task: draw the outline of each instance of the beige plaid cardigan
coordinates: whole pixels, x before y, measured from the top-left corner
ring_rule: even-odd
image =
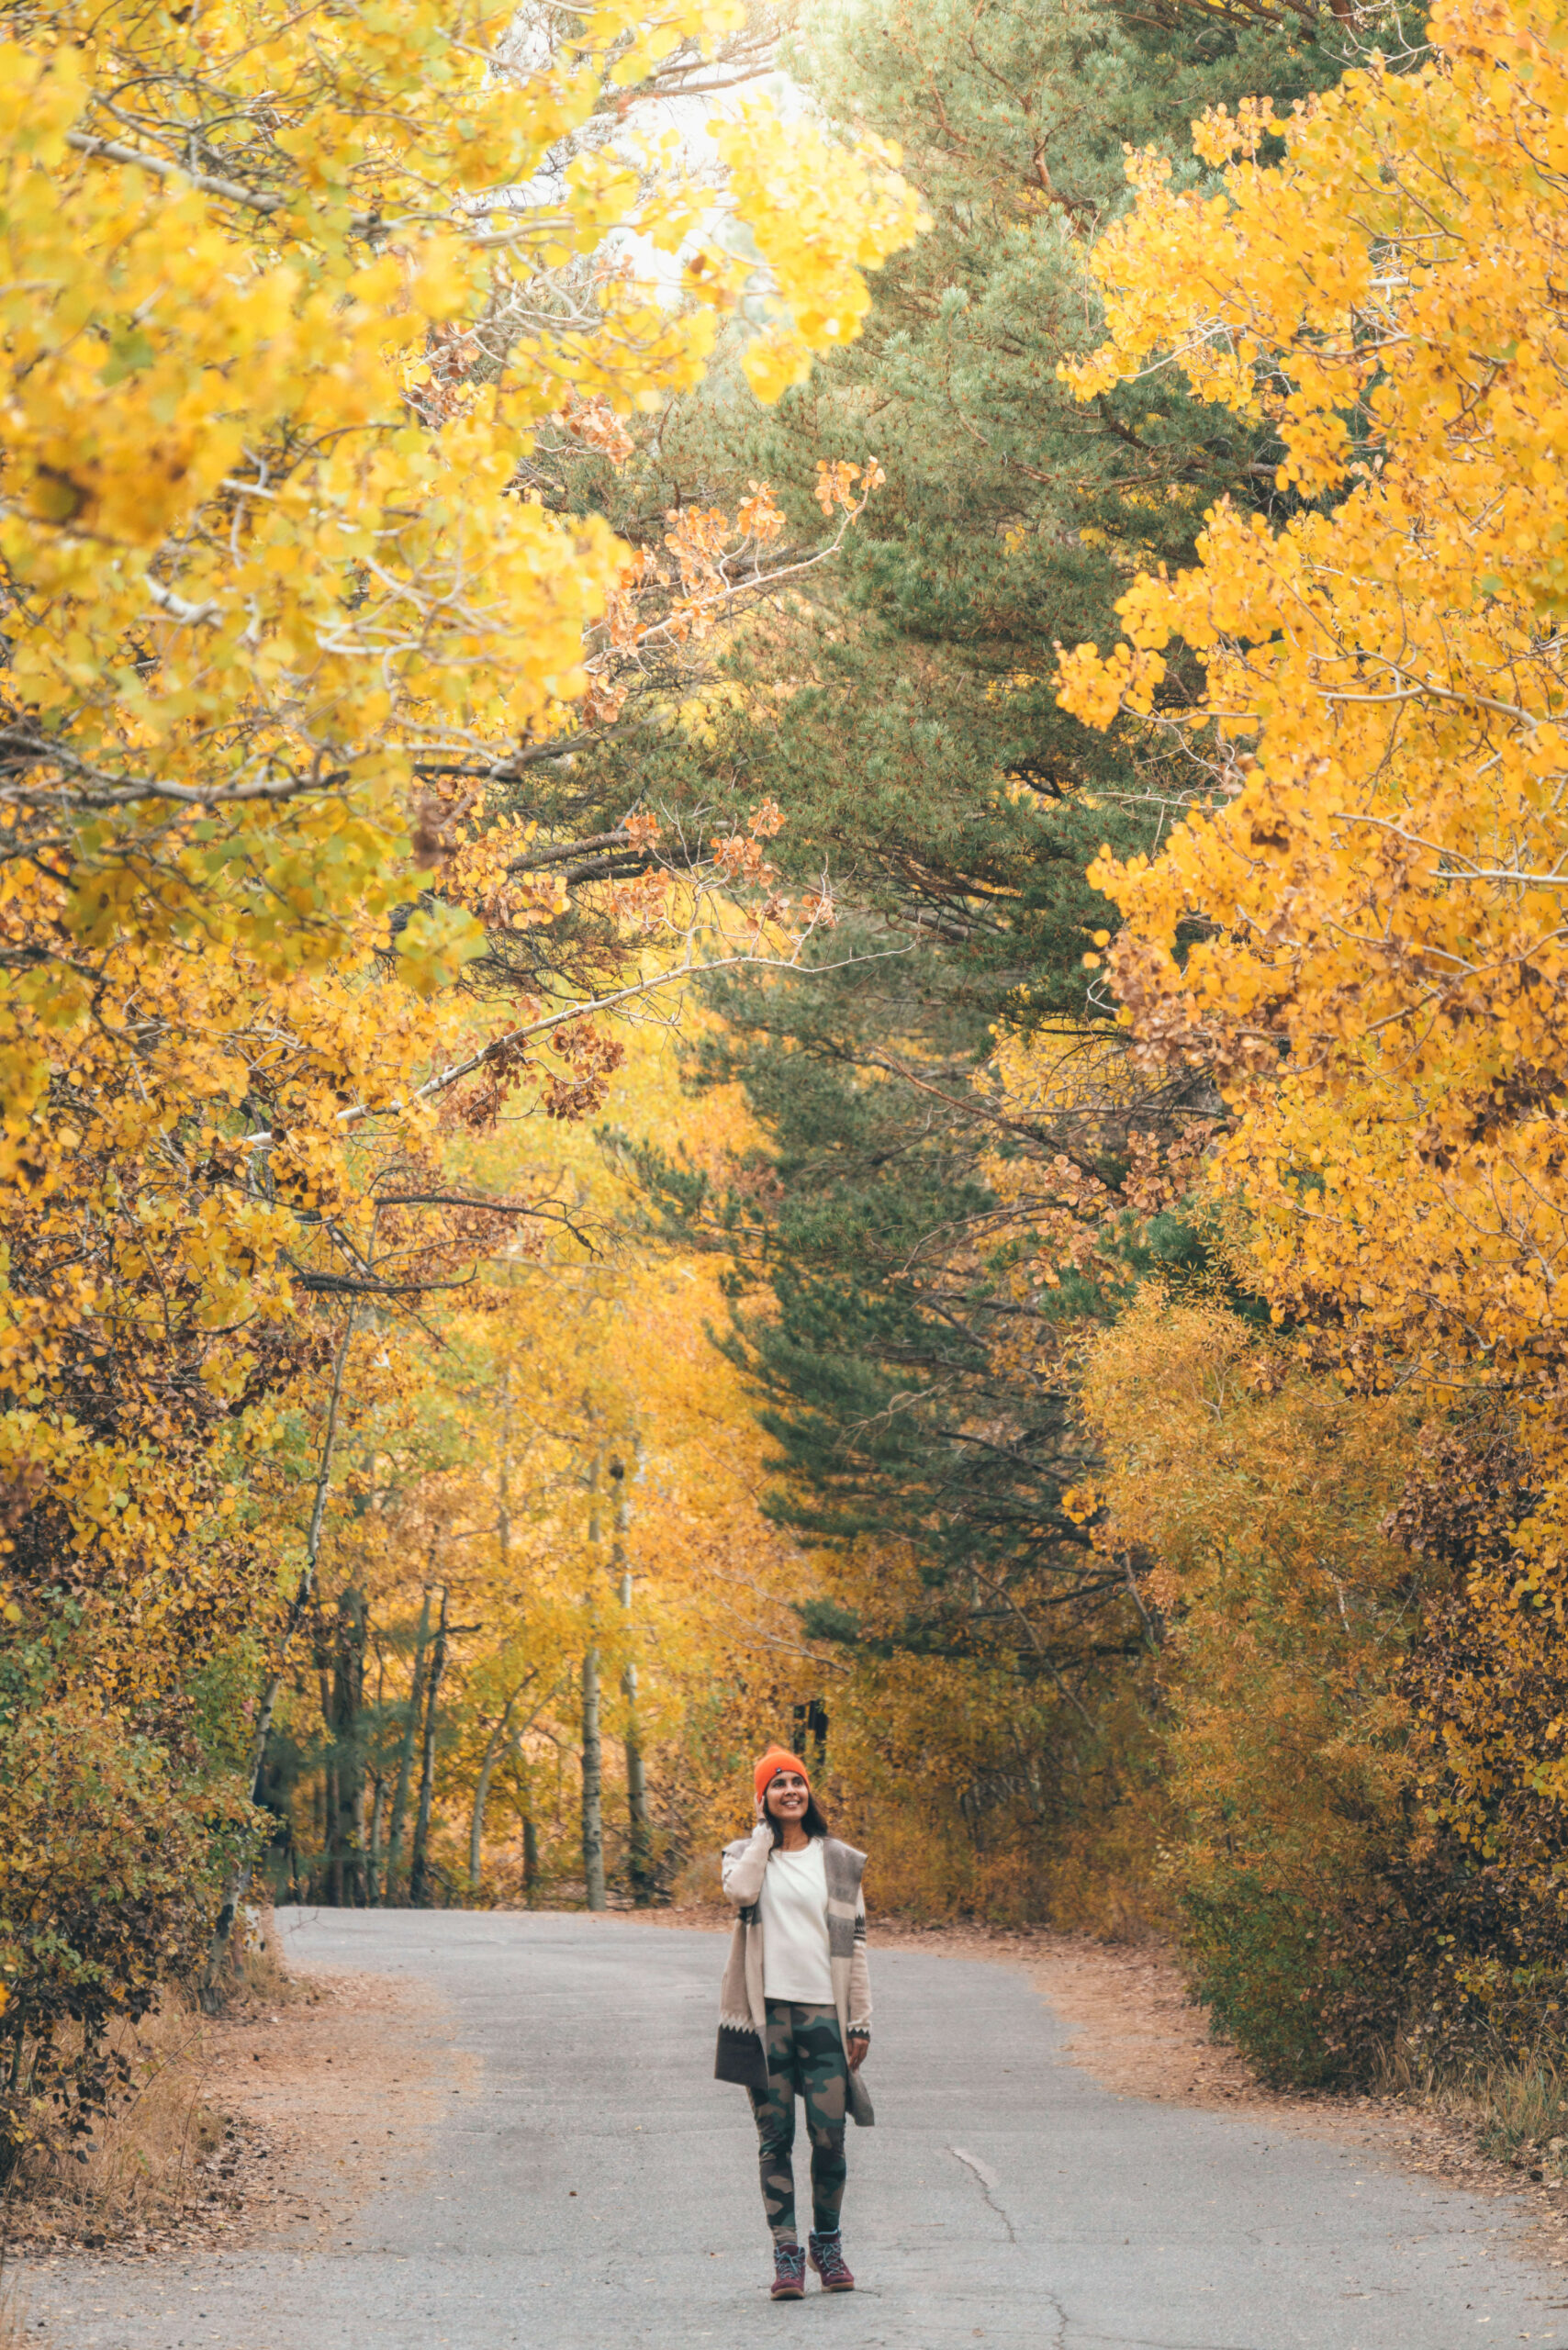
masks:
[[[759,1908],[764,1877],[773,1846],[770,1827],[760,1822],[750,1838],[736,1840],[724,1849],[721,1861],[723,1892],[739,1911],[722,1982],[715,2077],[759,2088],[766,2083],[763,1933]],[[869,2034],[871,2011],[862,1880],[867,1855],[832,1836],[823,1839],[831,1976],[842,2038]],[[857,2124],[869,2127],[875,2120],[871,2098],[858,2072],[849,2073],[850,2112]]]

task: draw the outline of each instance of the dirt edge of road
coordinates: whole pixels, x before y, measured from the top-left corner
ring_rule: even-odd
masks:
[[[355,2213],[381,2182],[408,2184],[450,2098],[471,2092],[473,2064],[452,2047],[447,2017],[425,1988],[369,1973],[340,1973],[312,1966],[293,1975],[290,1998],[206,2020],[189,2066],[188,2094],[224,2125],[222,2148],[191,2165],[189,2190],[168,2223],[123,2234],[85,2233],[56,2208],[15,2213],[6,2254],[23,2271],[88,2252],[98,2260],[115,2264],[278,2242],[304,2251],[352,2244]]]

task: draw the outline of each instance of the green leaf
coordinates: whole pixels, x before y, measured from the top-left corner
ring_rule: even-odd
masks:
[[[468,911],[442,903],[418,909],[398,935],[396,950],[400,979],[417,994],[428,998],[456,980],[465,966],[485,952],[487,944],[483,927]]]

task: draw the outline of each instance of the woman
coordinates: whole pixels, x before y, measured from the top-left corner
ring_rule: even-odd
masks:
[[[871,2101],[858,2073],[868,2048],[871,2012],[861,1883],[866,1856],[830,1835],[800,1759],[774,1745],[756,1763],[754,1775],[756,1823],[752,1834],[727,1846],[722,1859],[723,1890],[739,1912],[722,1987],[716,2077],[747,2086],[757,2126],[763,2200],[774,2244],[773,2299],[803,2297],[806,2258],[798,2237],[792,2159],[797,2092],[805,2101],[812,2199],[810,2260],[826,2291],[852,2290],[856,2282],[844,2258],[840,2232],[846,2109],[862,2127],[875,2121]]]

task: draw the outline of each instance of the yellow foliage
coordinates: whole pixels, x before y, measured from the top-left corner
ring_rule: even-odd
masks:
[[[734,119],[714,121],[710,132],[728,171],[739,218],[749,224],[770,279],[777,316],[746,347],[742,365],[756,396],[770,402],[809,374],[813,353],[858,335],[871,297],[863,273],[932,225],[918,198],[897,173],[898,150],[868,133],[850,150],[831,142],[810,123],[783,124],[760,100],[745,104]]]
[[[1128,917],[1110,965],[1140,1052],[1215,1067],[1241,1117],[1220,1164],[1256,1211],[1256,1273],[1271,1298],[1301,1314],[1329,1299],[1367,1343],[1547,1396],[1562,1333],[1560,1067],[1567,969],[1560,937],[1564,677],[1560,631],[1568,498],[1555,453],[1568,431],[1561,390],[1565,82],[1557,9],[1462,5],[1434,17],[1442,54],[1417,75],[1362,71],[1278,127],[1288,154],[1278,170],[1233,162],[1222,196],[1176,196],[1151,179],[1137,214],[1097,247],[1094,266],[1110,290],[1114,341],[1082,370],[1083,391],[1170,347],[1200,392],[1271,420],[1284,445],[1281,486],[1341,501],[1273,529],[1223,508],[1210,516],[1194,572],[1138,582],[1121,606],[1129,637],[1106,662],[1086,648],[1064,665],[1063,701],[1099,724],[1123,701],[1148,714],[1164,677],[1161,646],[1179,634],[1206,664],[1215,791],[1151,861],[1101,859],[1093,873]],[[1196,915],[1206,931],[1178,957],[1177,925]]]
[[[14,836],[12,917],[60,925],[76,955],[8,975],[4,1071],[12,1119],[24,1118],[43,1080],[33,1024],[79,1020],[93,981],[75,963],[128,929],[169,944],[242,938],[266,978],[367,951],[395,900],[411,895],[404,808],[416,761],[506,748],[554,725],[585,685],[585,632],[604,613],[626,558],[599,518],[559,518],[518,490],[518,465],[538,425],[568,397],[625,409],[695,382],[712,335],[701,299],[673,309],[622,271],[591,260],[610,229],[642,229],[685,191],[583,149],[559,185],[540,180],[543,159],[676,40],[722,29],[729,7],[600,8],[543,63],[510,64],[504,11],[344,8],[325,27],[231,0],[194,24],[129,6],[50,9],[2,58],[6,470],[0,542],[12,589],[9,820]],[[776,272],[793,343],[805,355],[854,330],[866,304],[862,271],[914,232],[914,204],[880,156],[840,160],[866,203],[810,202],[814,153],[781,152],[782,132],[757,113],[728,199],[738,220],[779,247]],[[449,399],[451,335],[492,320],[488,377]]]
[[[1489,1828],[1557,1801],[1519,1729],[1553,1681],[1568,1604],[1568,1296],[1564,1288],[1568,968],[1563,943],[1568,479],[1562,285],[1568,256],[1568,22],[1559,0],[1443,0],[1432,17],[1433,55],[1410,74],[1372,63],[1281,121],[1265,106],[1199,127],[1201,151],[1227,162],[1221,194],[1175,193],[1155,165],[1138,167],[1139,204],[1095,249],[1111,339],[1076,375],[1082,395],[1152,363],[1179,366],[1199,395],[1272,429],[1282,449],[1277,481],[1297,509],[1279,525],[1222,506],[1208,516],[1193,571],[1137,581],[1120,607],[1127,635],[1108,657],[1084,646],[1062,662],[1062,702],[1099,726],[1124,706],[1208,756],[1213,788],[1152,860],[1101,857],[1092,874],[1126,917],[1108,960],[1137,1053],[1215,1070],[1233,1114],[1209,1178],[1240,1207],[1242,1271],[1311,1355],[1367,1393],[1394,1383],[1447,1409],[1468,1389],[1510,1423],[1523,1460],[1511,1522],[1484,1555],[1454,1554],[1468,1572],[1456,1666],[1429,1718],[1446,1744],[1422,1766],[1430,1818],[1473,1845],[1479,1863],[1516,1863],[1548,1905],[1561,1898],[1550,1835],[1498,1854]],[[1181,705],[1163,655],[1180,638],[1207,671],[1202,702]],[[1283,143],[1278,165],[1252,159],[1265,131]]]
[[[709,1343],[724,1307],[716,1261],[627,1247],[616,1227],[632,1203],[622,1172],[581,1124],[552,1131],[547,1156],[516,1127],[453,1150],[467,1188],[519,1195],[545,1186],[571,1220],[550,1240],[499,1235],[474,1285],[420,1316],[425,1329],[383,1329],[361,1344],[342,1441],[348,1469],[330,1499],[319,1580],[340,1684],[343,1625],[363,1606],[370,1656],[361,1696],[371,1727],[329,1719],[328,1780],[351,1783],[349,1844],[313,1818],[321,1778],[308,1773],[292,1802],[292,1845],[279,1875],[351,1900],[366,1865],[386,1881],[400,1740],[412,1696],[412,1636],[426,1596],[447,1593],[454,1635],[442,1682],[432,1855],[453,1887],[465,1882],[473,1855],[480,1894],[571,1893],[580,1885],[581,1661],[593,1651],[601,1692],[607,1851],[616,1878],[627,1852],[625,1740],[639,1739],[656,1796],[650,1858],[662,1881],[705,1828],[711,1779],[703,1718],[713,1689],[767,1651],[806,1564],[757,1510],[764,1446],[734,1370]],[[673,1049],[658,1028],[631,1035],[616,1106],[633,1136],[670,1148],[687,1125]],[[254,1459],[269,1516],[302,1520],[297,1469],[274,1432]],[[737,1099],[722,1093],[705,1101],[701,1150],[717,1156],[745,1146],[748,1131]],[[322,1733],[315,1690],[286,1702],[281,1725],[303,1754]],[[520,1821],[529,1820],[539,1874],[531,1886],[520,1875]],[[406,1816],[398,1852],[407,1872],[410,1834]]]
[[[745,17],[737,0],[607,1],[532,44],[487,0],[287,11],[241,0],[190,10],[45,0],[0,48],[0,542],[7,663],[0,688],[0,1178],[7,1198],[0,1284],[0,1596],[26,1722],[95,1704],[134,1825],[168,1784],[172,1841],[188,1859],[177,1922],[182,1961],[211,1874],[251,1832],[243,1791],[267,1718],[237,1728],[239,1689],[275,1690],[291,1641],[312,1618],[338,1418],[405,1408],[414,1376],[386,1318],[493,1244],[498,1218],[442,1171],[455,1133],[494,1122],[524,1077],[554,1123],[599,1106],[618,1050],[575,1010],[656,940],[693,940],[710,876],[765,898],[771,877],[755,834],[724,841],[678,903],[655,873],[605,889],[594,947],[567,948],[548,1010],[520,978],[507,1023],[453,988],[484,946],[549,928],[566,885],[491,788],[496,773],[615,702],[610,656],[641,643],[635,560],[599,519],[547,511],[527,462],[546,430],[619,459],[630,444],[618,419],[696,384],[735,285],[726,253],[700,254],[716,193],[639,128],[638,91],[663,60],[702,57]],[[60,1869],[50,1878],[17,1797],[3,1814],[8,2079],[23,2081],[84,1982],[104,2014],[143,2001],[168,1881],[141,1864],[65,1773]],[[880,150],[846,150],[818,203],[808,153],[762,114],[717,207],[773,259],[754,313],[806,354],[854,332],[866,306],[862,274],[915,231],[916,208]],[[716,597],[682,561],[656,628],[698,633]],[[697,240],[682,300],[623,256]],[[37,1955],[67,1912],[103,1944]],[[759,547],[777,511],[758,485],[739,527]],[[777,934],[767,904],[739,948]],[[625,831],[633,866],[658,826]]]
[[[1301,2004],[1327,1954],[1317,1946],[1327,1924],[1372,1881],[1401,1823],[1410,1709],[1394,1675],[1419,1622],[1411,1559],[1386,1529],[1413,1457],[1413,1412],[1401,1398],[1350,1398],[1332,1382],[1297,1367],[1277,1339],[1215,1304],[1173,1303],[1149,1285],[1117,1323],[1087,1344],[1082,1403],[1104,1458],[1095,1518],[1096,1547],[1134,1569],[1157,1619],[1163,1874],[1185,1916],[1188,1943],[1222,2020],[1268,2068],[1299,2076],[1323,2062],[1320,2020]]]

